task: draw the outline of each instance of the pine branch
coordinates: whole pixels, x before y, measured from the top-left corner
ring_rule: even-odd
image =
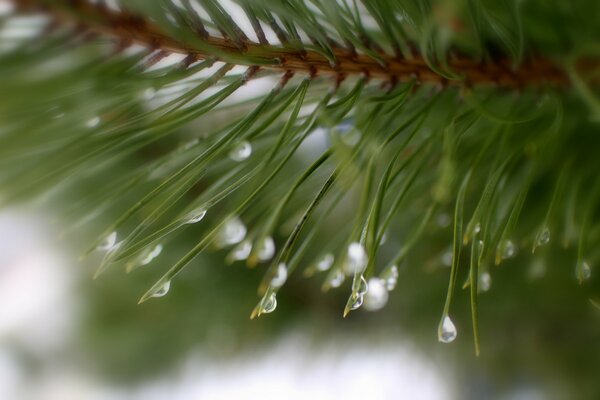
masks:
[[[192,60],[218,56],[223,61],[241,65],[254,66],[277,71],[290,71],[303,74],[332,76],[341,79],[351,76],[363,76],[395,82],[415,79],[419,82],[461,86],[490,85],[511,88],[519,88],[535,86],[568,86],[570,81],[568,74],[559,65],[547,58],[532,57],[514,69],[513,61],[508,58],[497,59],[492,62],[481,62],[465,56],[454,56],[447,60],[447,68],[461,78],[449,79],[430,68],[422,55],[417,54],[408,59],[379,52],[377,59],[365,54],[357,54],[353,49],[333,47],[333,61],[316,50],[296,49],[283,46],[265,44],[265,38],[259,43],[252,42],[246,37],[236,41],[229,38],[211,35],[199,24],[197,38],[202,44],[187,43],[170,36],[150,21],[125,10],[115,11],[105,7],[103,3],[95,4],[81,0],[68,2],[66,6],[60,2],[39,0],[15,0],[22,11],[38,10],[51,15],[56,22],[76,24],[79,28],[118,39],[124,43],[137,43],[155,50],[162,50],[163,54],[174,53],[187,55]],[[594,62],[581,62],[582,68],[587,71],[592,71],[599,65]],[[257,30],[258,37],[263,38],[265,34]]]

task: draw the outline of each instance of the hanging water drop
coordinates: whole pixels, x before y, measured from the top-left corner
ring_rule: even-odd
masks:
[[[344,264],[344,272],[350,276],[362,271],[366,267],[368,259],[366,252],[363,246],[360,243],[354,242],[349,245],[347,252],[347,258]]]
[[[256,255],[260,261],[266,261],[272,258],[275,253],[275,244],[273,238],[268,236],[261,240],[257,245]]]
[[[538,233],[536,241],[537,245],[538,246],[542,246],[548,244],[550,240],[550,233],[549,228],[545,227]]]
[[[457,336],[457,330],[453,322],[448,315],[445,315],[438,328],[438,341],[442,343],[449,343],[455,340]]]
[[[502,253],[502,259],[506,259],[514,257],[516,253],[516,247],[514,243],[510,240],[506,240],[500,245],[502,246],[502,250],[501,255]]]
[[[101,121],[100,117],[96,116],[86,121],[85,125],[89,128],[93,128],[99,125]]]
[[[588,280],[591,276],[591,268],[588,262],[584,260],[580,262],[579,262],[576,269],[577,277],[581,284],[584,280]]]
[[[242,222],[238,217],[234,217],[227,221],[217,234],[217,238],[216,242],[219,247],[225,247],[231,245],[236,244],[242,241],[245,237],[247,230],[245,226]]]
[[[205,216],[207,212],[208,211],[204,208],[200,208],[190,213],[189,217],[186,219],[185,223],[188,224],[194,224],[201,221]]]
[[[171,284],[171,281],[167,281],[151,295],[151,297],[156,298],[162,297],[166,295],[169,292]]]
[[[492,281],[491,280],[491,275],[486,271],[482,273],[481,273],[479,277],[479,285],[480,289],[484,292],[486,292],[490,290]]]
[[[357,293],[353,293],[350,298],[351,303],[350,308],[350,310],[355,310],[361,307],[364,301],[364,296],[361,294]]]
[[[142,265],[146,265],[153,261],[162,251],[163,247],[161,244],[157,244],[157,245],[153,247],[148,249],[141,255],[139,264]]]
[[[344,273],[340,270],[336,270],[330,278],[328,283],[330,287],[335,288],[337,288],[341,286],[344,281],[345,277]]]
[[[334,258],[333,254],[329,253],[326,253],[316,264],[316,266],[317,270],[322,271],[326,271],[330,269],[334,262]]]
[[[478,222],[474,227],[473,232],[475,233],[473,234],[478,234],[481,230],[481,224]]]
[[[240,243],[231,251],[227,257],[228,261],[230,262],[247,259],[251,252],[252,248],[252,244],[250,240],[245,240]]]
[[[230,151],[229,156],[233,161],[239,162],[243,161],[247,159],[251,156],[252,152],[252,147],[250,143],[246,141],[243,141],[238,144]]]
[[[108,251],[115,247],[116,242],[117,238],[117,234],[116,232],[112,232],[97,246],[97,250],[104,251]]]
[[[364,306],[366,310],[371,311],[375,311],[379,310],[384,307],[388,300],[389,296],[387,289],[386,281],[380,278],[371,278],[368,282],[368,290],[364,297]]]
[[[275,276],[271,279],[270,284],[270,286],[275,288],[279,288],[284,285],[287,279],[288,274],[287,267],[285,263],[280,263],[277,268],[277,272]]]
[[[276,293],[273,292],[262,300],[261,305],[261,313],[263,313],[267,314],[272,312],[276,309],[277,305]]]
[[[396,286],[399,274],[398,268],[396,265],[392,265],[385,279],[386,290],[390,291],[394,290]]]
[[[369,286],[365,278],[361,275],[359,282],[358,287],[356,291],[359,295],[363,295],[367,293],[369,290]]]

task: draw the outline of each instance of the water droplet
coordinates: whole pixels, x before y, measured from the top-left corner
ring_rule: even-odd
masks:
[[[162,297],[166,295],[169,291],[170,290],[171,282],[169,281],[167,281],[151,295],[151,297],[156,298]]]
[[[275,244],[273,239],[269,235],[260,241],[257,245],[256,255],[260,261],[266,261],[272,258],[275,253]]]
[[[452,248],[448,248],[442,255],[441,257],[441,261],[444,266],[449,267],[452,265],[453,257],[453,253]]]
[[[330,253],[326,253],[316,264],[316,266],[317,270],[322,271],[326,271],[330,269],[333,264],[335,259],[334,258],[333,254]]]
[[[501,255],[502,253],[502,259],[507,259],[515,256],[516,252],[516,247],[514,243],[510,240],[506,240],[501,244],[502,248]]]
[[[249,240],[245,240],[240,243],[231,251],[227,257],[230,263],[231,262],[239,260],[243,260],[247,259],[251,252],[252,248],[252,244]]]
[[[490,273],[486,271],[482,273],[481,273],[479,277],[479,286],[482,291],[486,292],[490,290],[492,281]]]
[[[392,265],[385,279],[386,288],[389,292],[390,291],[394,290],[396,286],[399,274],[399,271],[397,266],[396,265]]]
[[[359,282],[358,287],[356,291],[359,295],[363,295],[367,293],[369,290],[369,286],[365,278],[361,275]]]
[[[577,276],[580,282],[581,282],[590,278],[591,276],[591,268],[588,262],[587,261],[583,261],[577,264]]]
[[[369,290],[367,292],[364,296],[364,306],[366,310],[371,311],[376,311],[384,307],[388,300],[389,296],[387,289],[386,281],[380,278],[371,278],[368,282],[368,286]]]
[[[264,298],[263,299],[261,303],[261,313],[263,313],[267,314],[272,312],[276,309],[277,305],[276,293],[271,293],[271,294]]]
[[[344,281],[345,277],[344,273],[339,270],[335,270],[337,271],[334,271],[330,279],[329,280],[329,286],[333,288],[337,288],[341,286]]]
[[[96,116],[86,121],[85,125],[89,128],[93,128],[99,125],[101,121],[100,117]]]
[[[246,141],[243,141],[238,144],[230,151],[229,156],[233,161],[239,162],[243,161],[247,159],[251,156],[252,152],[252,147],[250,143]]]
[[[350,308],[351,310],[355,310],[361,307],[364,301],[364,296],[361,294],[357,293],[353,293],[350,298],[351,304]]]
[[[162,251],[163,247],[161,244],[157,244],[157,245],[144,251],[140,257],[140,261],[139,264],[142,265],[146,265],[148,264],[159,255]]]
[[[545,227],[538,233],[536,241],[537,245],[538,246],[542,246],[548,244],[550,240],[550,233],[549,228]]]
[[[387,233],[383,233],[383,235],[381,237],[379,245],[381,246],[385,244],[387,241]]]
[[[347,258],[344,264],[344,272],[349,276],[362,271],[367,265],[368,259],[366,252],[363,246],[360,243],[354,242],[349,245],[347,253]]]
[[[473,234],[478,234],[481,230],[481,224],[478,222],[474,227],[473,232],[475,233]]]
[[[156,93],[156,91],[154,88],[150,87],[146,89],[145,89],[142,94],[142,98],[147,101],[151,100],[155,97]]]
[[[108,251],[114,248],[116,243],[117,238],[117,234],[116,232],[112,232],[97,246],[97,250],[104,251]]]
[[[449,316],[445,316],[440,324],[438,328],[438,341],[444,343],[449,343],[455,340],[457,336],[457,330],[453,322]]]
[[[271,279],[270,284],[270,286],[275,288],[279,288],[283,286],[287,279],[288,274],[287,267],[285,263],[280,263],[277,268],[277,272],[275,276]]]
[[[217,240],[216,242],[219,247],[224,247],[230,245],[236,244],[242,241],[245,237],[247,230],[245,226],[242,222],[238,217],[234,217],[225,223],[217,235]]]
[[[189,217],[186,219],[185,223],[188,224],[194,224],[201,221],[205,216],[207,212],[208,211],[204,208],[200,208],[190,213]]]
[[[447,213],[442,213],[437,216],[436,221],[439,227],[445,228],[449,226],[452,220],[449,214]]]

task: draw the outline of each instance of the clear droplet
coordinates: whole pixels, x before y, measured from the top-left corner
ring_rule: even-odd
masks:
[[[154,88],[150,87],[146,89],[145,89],[142,94],[142,98],[147,101],[151,100],[155,97],[156,93],[156,91]]]
[[[272,258],[275,253],[276,247],[275,249],[275,244],[273,238],[269,236],[267,236],[260,241],[257,245],[256,255],[260,261],[266,261]]]
[[[542,246],[548,244],[550,240],[550,233],[549,228],[545,227],[538,233],[536,241],[537,245],[538,246]]]
[[[441,261],[444,266],[449,267],[452,265],[453,257],[453,253],[452,248],[448,248],[442,255],[441,257]]]
[[[316,264],[316,269],[320,271],[326,271],[330,269],[333,264],[335,259],[332,253],[326,253]]]
[[[591,276],[591,268],[588,262],[584,260],[577,265],[577,276],[580,282],[581,282],[590,278]]]
[[[217,236],[217,245],[220,247],[225,247],[231,245],[236,244],[242,241],[245,237],[247,230],[245,226],[242,222],[238,217],[234,217],[227,221],[220,230]]]
[[[350,298],[352,303],[351,304],[350,308],[351,310],[355,310],[361,307],[364,301],[364,296],[361,294],[357,293],[353,293]]]
[[[385,244],[387,241],[387,233],[383,233],[383,235],[381,237],[379,245],[381,246]]]
[[[262,302],[261,309],[261,313],[263,313],[267,314],[272,312],[276,309],[277,305],[276,293],[271,293],[268,297],[264,298]]]
[[[280,263],[277,268],[277,272],[275,276],[271,279],[270,284],[270,286],[275,288],[279,288],[283,286],[287,279],[288,274],[287,267],[285,263]]]
[[[438,341],[444,343],[449,343],[455,340],[457,336],[457,330],[453,322],[449,316],[445,316],[440,324],[438,328]]]
[[[360,272],[367,266],[368,258],[366,252],[363,246],[360,243],[354,242],[348,246],[347,257],[346,261],[344,264],[344,272],[350,276]]]
[[[163,285],[152,294],[151,297],[156,298],[162,297],[166,295],[169,291],[170,290],[171,282],[170,281],[166,281]]]
[[[361,276],[359,282],[359,284],[357,290],[356,290],[358,294],[362,295],[366,294],[369,290],[369,286],[364,276]]]
[[[141,254],[140,259],[139,265],[146,265],[153,261],[162,251],[163,247],[160,243],[155,246],[147,249]]]
[[[388,300],[389,296],[387,289],[386,281],[380,278],[371,278],[368,282],[368,290],[364,297],[364,306],[366,310],[371,311],[376,311],[384,307]]]
[[[208,211],[204,208],[200,208],[190,213],[189,217],[186,220],[186,224],[194,224],[200,222],[205,216],[207,212]]]
[[[244,240],[235,247],[229,254],[227,258],[230,262],[241,260],[244,260],[248,258],[251,252],[252,248],[252,244],[250,240]]]
[[[344,281],[345,277],[344,273],[339,270],[335,270],[337,271],[334,271],[330,279],[329,280],[329,286],[333,288],[337,288],[341,286]]]
[[[116,242],[117,238],[117,234],[116,232],[112,232],[97,246],[97,250],[102,251],[108,251],[115,247]]]
[[[247,159],[251,156],[252,152],[252,147],[250,143],[246,141],[243,141],[238,144],[230,151],[229,156],[233,161],[239,162],[243,161]]]
[[[386,290],[390,291],[394,290],[396,286],[399,274],[399,271],[397,266],[396,265],[392,265],[385,279]]]
[[[475,233],[473,234],[478,234],[481,230],[481,224],[478,222],[474,227],[473,232]]]
[[[490,273],[486,271],[482,273],[481,273],[479,277],[479,286],[482,291],[486,292],[490,290],[492,281]]]
[[[502,250],[501,255],[502,253],[502,259],[506,259],[514,257],[516,254],[516,247],[514,243],[510,240],[506,240],[500,245],[502,246]]]
[[[85,125],[89,128],[93,128],[99,125],[101,121],[100,117],[96,116],[86,121]]]
[[[449,214],[447,213],[442,213],[437,216],[436,221],[439,227],[445,228],[449,226],[452,220]]]

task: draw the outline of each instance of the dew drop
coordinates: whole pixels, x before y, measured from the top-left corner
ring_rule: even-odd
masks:
[[[169,291],[170,290],[171,282],[169,281],[167,281],[151,295],[151,297],[156,298],[162,297],[166,295]]]
[[[481,224],[478,222],[474,227],[473,231],[476,235],[477,234],[481,231]]]
[[[457,330],[453,322],[448,315],[444,317],[438,328],[438,341],[442,343],[449,343],[455,340],[457,336]]]
[[[260,261],[266,261],[272,258],[275,253],[275,244],[273,238],[268,236],[261,240],[257,245],[256,255]]]
[[[397,265],[392,265],[385,279],[386,287],[387,290],[390,291],[394,290],[397,284],[398,277],[399,275],[399,271]]]
[[[148,249],[141,255],[139,264],[142,265],[146,265],[153,261],[162,251],[164,247],[160,244],[157,244],[157,245],[153,247]]]
[[[385,244],[387,241],[387,233],[383,233],[383,235],[381,237],[379,245],[381,246]]]
[[[275,276],[271,279],[270,284],[270,286],[275,288],[279,288],[283,286],[287,279],[288,274],[287,267],[285,263],[280,263],[277,268],[277,272]]]
[[[364,295],[357,293],[353,293],[350,298],[352,303],[351,304],[350,308],[351,310],[355,310],[361,307],[364,301]]]
[[[452,265],[453,255],[452,249],[450,248],[449,248],[442,254],[441,259],[441,261],[444,266],[449,267]]]
[[[190,216],[186,219],[185,223],[188,224],[194,224],[200,222],[205,216],[207,212],[208,211],[204,208],[200,208],[190,213]]]
[[[357,292],[359,295],[363,295],[367,293],[369,290],[369,286],[364,276],[361,276],[360,278],[359,285],[357,291]]]
[[[117,234],[116,232],[112,232],[97,246],[97,250],[104,251],[108,251],[114,248],[116,243],[117,238]]]
[[[587,280],[591,277],[591,268],[588,262],[584,260],[577,264],[577,276],[580,282]]]
[[[326,271],[330,269],[333,264],[335,259],[332,253],[326,253],[316,264],[316,266],[317,270],[322,271]]]
[[[333,272],[333,274],[329,280],[329,286],[333,288],[337,288],[341,286],[344,281],[345,277],[344,273],[342,271],[338,270]]]
[[[479,277],[479,287],[480,287],[482,291],[486,292],[490,290],[492,281],[490,273],[486,271],[482,273],[481,273]]]
[[[251,156],[252,152],[252,147],[250,143],[246,141],[243,141],[238,144],[230,151],[229,156],[233,161],[239,162],[243,161],[247,159]]]
[[[231,261],[243,260],[247,259],[251,252],[252,248],[252,243],[248,240],[244,240],[235,247],[230,253],[227,258]]]
[[[510,240],[506,240],[501,244],[502,248],[502,259],[506,259],[514,257],[516,253],[516,247],[512,241]]]
[[[101,120],[100,117],[96,116],[86,121],[85,125],[89,128],[93,128],[99,125]]]
[[[350,276],[362,271],[366,267],[368,259],[366,252],[363,246],[360,243],[354,242],[349,245],[347,253],[347,259],[344,265],[344,272]]]
[[[275,293],[271,293],[268,297],[264,298],[261,305],[261,313],[265,313],[266,314],[271,313],[275,310],[277,306],[277,302],[276,295]]]
[[[247,231],[246,227],[238,217],[234,217],[229,220],[225,224],[220,230],[217,236],[217,244],[219,247],[223,247],[239,243],[244,239]]]
[[[545,227],[538,233],[536,241],[537,245],[538,246],[542,246],[548,244],[550,240],[550,233],[549,228]]]
[[[371,278],[368,282],[368,286],[369,290],[367,292],[364,296],[364,306],[366,310],[371,311],[375,311],[379,310],[384,307],[388,300],[389,296],[387,289],[387,284],[385,280],[380,278]]]

